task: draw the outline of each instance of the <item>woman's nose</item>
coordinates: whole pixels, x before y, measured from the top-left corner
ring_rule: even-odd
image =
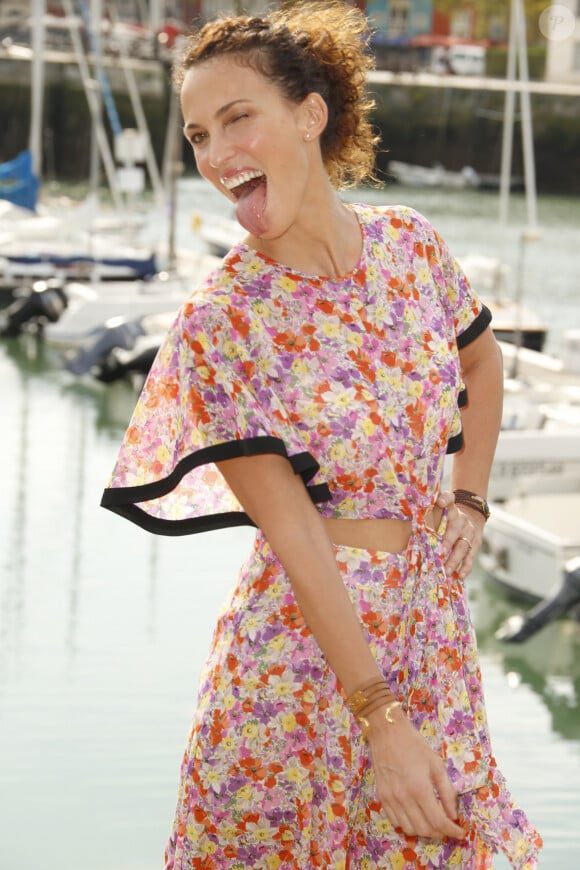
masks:
[[[209,164],[212,169],[218,169],[224,165],[232,151],[231,146],[223,136],[213,136],[209,143],[208,156],[208,160]]]

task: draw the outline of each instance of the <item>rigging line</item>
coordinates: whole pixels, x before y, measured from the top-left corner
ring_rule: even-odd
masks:
[[[77,63],[90,112],[100,153],[115,206],[120,210],[123,206],[123,200],[118,187],[115,171],[115,166],[108,140],[99,115],[99,106],[83,45],[80,36],[78,28],[75,24],[75,18],[72,0],[61,0],[61,4],[69,23],[69,30]]]
[[[123,130],[112,92],[108,75],[105,69],[101,63],[97,61],[97,77],[100,90],[113,135],[116,137],[121,134]],[[80,9],[82,18],[88,38],[90,48],[95,58],[99,59],[101,56],[100,35],[98,39],[91,25],[91,16],[87,0],[80,0]]]

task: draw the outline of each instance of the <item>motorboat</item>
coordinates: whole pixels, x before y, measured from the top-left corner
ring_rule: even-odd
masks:
[[[485,527],[484,545],[480,553],[480,560],[486,571],[505,587],[532,601],[544,600],[561,584],[562,573],[567,562],[574,557],[580,556],[580,491],[566,491],[536,492],[532,489],[526,493],[513,496],[501,502],[493,502],[490,517]]]
[[[67,285],[66,291],[69,295],[68,306],[57,322],[48,324],[44,330],[45,340],[49,345],[63,350],[80,347],[92,343],[104,325],[116,319],[131,320],[150,314],[160,314],[169,311],[176,312],[195,287],[214,269],[219,260],[209,255],[199,255],[196,260],[191,262],[186,274],[159,273],[154,280],[144,281],[89,283],[85,284],[72,282]]]
[[[66,280],[116,280],[145,279],[153,276],[159,269],[155,253],[148,249],[125,246],[111,246],[110,242],[99,239],[91,239],[80,243],[51,241],[49,245],[37,245],[35,250],[30,250],[31,245],[13,244],[5,244],[0,247],[0,271],[4,286],[11,284],[15,287],[26,281],[45,280],[55,278]]]
[[[109,320],[92,333],[92,340],[74,350],[71,347],[65,356],[65,369],[77,377],[88,375],[103,383],[111,384],[115,381],[124,380],[131,381],[138,390],[151,367],[164,337],[176,316],[176,311],[172,309],[158,313],[142,315],[131,319],[120,317]]]
[[[490,477],[489,494],[493,512],[486,526],[479,558],[488,575],[518,597],[540,603],[525,615],[518,614],[501,629],[501,640],[524,641],[550,621],[563,615],[577,615],[580,611],[580,330],[568,330],[563,335],[561,358],[503,344],[506,394],[503,422]]]
[[[580,622],[574,618],[548,620],[541,630],[527,635],[524,642],[517,642],[519,627],[525,624],[528,616],[536,609],[536,604],[531,608],[497,583],[477,566],[469,580],[471,609],[477,634],[478,647],[483,655],[502,671],[504,678],[514,690],[525,687],[536,695],[551,722],[553,732],[567,739],[580,739],[580,718],[576,713],[580,700]]]
[[[580,387],[580,329],[566,329],[562,335],[560,353],[558,357],[526,347],[504,342],[501,346],[506,377],[517,378],[522,382],[533,386],[536,391],[552,394],[555,389],[567,388],[572,391]]]
[[[458,258],[458,262],[472,285],[492,312],[492,328],[497,339],[504,342],[538,351],[542,351],[547,335],[547,326],[538,314],[520,301],[509,298],[506,288],[510,271],[509,266],[499,258],[477,254],[468,254]]]
[[[484,532],[484,539],[478,557],[481,566],[490,577],[518,598],[537,603],[531,611],[506,622],[497,636],[506,641],[520,642],[535,634],[549,622],[565,615],[580,616],[580,490],[568,491],[536,492],[532,489],[525,493],[494,504]]]
[[[235,219],[228,216],[196,215],[193,224],[210,254],[223,258],[233,246],[243,239],[246,232]]]
[[[530,430],[501,430],[490,475],[488,495],[490,499],[498,503],[503,503],[532,489],[537,493],[572,492],[580,492],[580,429],[573,431],[558,430],[546,431],[528,429]]]
[[[466,188],[477,188],[480,184],[479,175],[473,167],[465,166],[459,171],[446,170],[442,165],[437,163],[430,167],[413,164],[395,160],[390,160],[388,166],[389,173],[396,181],[410,187],[422,187],[453,188],[457,189]]]
[[[67,281],[57,278],[32,282],[17,290],[13,303],[1,314],[0,335],[16,335],[23,331],[42,331],[48,345],[64,350],[92,343],[102,327],[113,319],[131,320],[146,315],[177,309],[192,291],[193,287],[207,276],[220,261],[210,255],[189,253],[184,258],[180,258],[175,269],[156,273],[147,279],[112,281]]]

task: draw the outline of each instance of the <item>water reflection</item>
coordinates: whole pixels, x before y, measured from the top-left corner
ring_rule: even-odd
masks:
[[[570,618],[557,621],[546,626],[535,635],[520,644],[507,644],[496,639],[495,632],[514,610],[521,610],[521,604],[513,599],[493,581],[482,574],[472,597],[472,606],[480,651],[500,662],[511,686],[524,684],[540,697],[545,707],[550,713],[553,732],[568,740],[580,740],[580,623]]]
[[[94,424],[96,431],[120,439],[126,428],[135,404],[138,393],[137,388],[131,383],[120,380],[107,385],[91,380],[76,380],[72,378],[62,388],[62,396],[69,397],[77,403],[92,408],[94,412]]]
[[[25,334],[0,343],[0,358],[2,389],[3,446],[10,463],[2,489],[0,527],[7,533],[1,549],[2,581],[0,588],[0,636],[4,650],[10,639],[12,648],[18,646],[18,637],[26,628],[25,602],[27,585],[39,586],[38,565],[50,573],[60,572],[62,585],[66,587],[63,640],[70,660],[78,653],[78,628],[81,617],[83,579],[91,574],[90,554],[101,544],[95,537],[95,520],[102,519],[98,503],[118,445],[136,401],[138,387],[122,380],[106,386],[89,378],[82,380],[75,378],[63,369],[61,356],[43,341],[41,334]],[[160,538],[144,534],[136,569],[147,592],[146,634],[151,642],[156,637],[157,583],[160,568]],[[102,473],[95,472],[94,467],[98,458],[104,462]],[[41,554],[51,551],[47,561]]]
[[[28,490],[28,459],[30,451],[30,401],[29,378],[25,367],[17,371],[18,399],[17,404],[12,414],[12,423],[19,435],[12,460],[16,470],[13,494],[9,492],[7,479],[3,488],[8,503],[13,502],[13,511],[5,519],[6,541],[1,550],[4,564],[3,573],[5,584],[0,601],[0,627],[1,649],[5,647],[15,640],[24,623],[25,613],[26,542],[26,523]],[[7,382],[3,378],[5,390]]]

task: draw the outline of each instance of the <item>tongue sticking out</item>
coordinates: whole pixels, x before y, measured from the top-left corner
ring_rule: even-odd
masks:
[[[238,198],[235,209],[238,222],[249,232],[259,238],[267,229],[264,217],[264,213],[266,205],[266,199],[267,187],[265,178],[261,177],[246,183],[236,190]]]

